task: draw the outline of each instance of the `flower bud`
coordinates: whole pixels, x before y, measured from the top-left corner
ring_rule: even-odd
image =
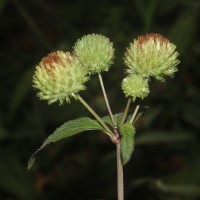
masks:
[[[150,33],[143,36],[137,37],[139,38],[132,43],[131,43],[125,54],[125,63],[128,67],[128,68],[127,72],[131,74],[138,74],[146,78],[153,77],[158,80],[163,81],[165,76],[173,76],[175,71],[177,71],[177,67],[176,67],[180,62],[177,58],[179,54],[176,50],[176,46],[167,39],[161,35],[159,34]]]
[[[123,79],[122,84],[122,89],[124,92],[126,97],[132,97],[134,102],[137,97],[142,99],[146,97],[149,93],[149,88],[148,81],[147,79],[137,75],[132,74],[134,75],[130,75]]]
[[[87,68],[89,73],[93,74],[98,73],[100,73],[104,71],[108,71],[108,70],[110,66],[113,62],[114,54],[114,50],[113,45],[107,37],[97,34],[89,34],[85,36],[84,36],[79,40],[76,43],[74,47],[74,51],[83,65]]]
[[[62,51],[58,51],[56,52],[50,53],[45,57],[42,60],[36,68],[36,70],[33,76],[33,87],[39,90],[38,97],[42,100],[47,100],[49,104],[53,103],[57,101],[61,104],[66,100],[70,104],[70,98],[72,97],[76,98],[76,94],[80,91],[85,89],[84,83],[88,80],[87,72],[82,66],[76,56],[72,56],[69,52],[66,53]]]

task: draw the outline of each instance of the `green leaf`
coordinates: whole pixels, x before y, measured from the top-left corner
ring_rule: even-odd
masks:
[[[137,114],[133,123],[134,125],[144,113],[147,108],[148,110],[148,106],[145,106],[140,109],[141,111],[137,113]],[[120,125],[123,115],[123,113],[117,113],[119,114],[115,114],[114,116],[115,122],[116,120],[117,125]],[[103,121],[111,126],[113,126],[111,119],[109,115],[105,116],[102,118]],[[132,114],[128,113],[125,121],[130,121]]]
[[[117,124],[120,124],[120,122],[122,118],[123,113],[117,113],[119,114],[115,114],[114,117],[115,120]],[[111,126],[113,126],[112,122],[109,115],[105,116],[102,118],[103,121]]]
[[[54,133],[49,136],[44,142],[40,148],[33,154],[29,160],[28,165],[28,169],[30,169],[34,163],[35,162],[35,158],[39,151],[40,151],[46,146],[51,143],[53,143],[63,139],[74,135],[80,133],[84,131],[93,130],[100,130],[105,132],[104,128],[95,120],[91,119],[87,117],[82,117],[84,118],[81,118],[69,121],[65,123],[60,127],[54,131]]]
[[[134,126],[130,123],[128,123],[130,122],[126,123],[120,126],[119,128],[121,136],[121,153],[123,165],[125,165],[130,159],[134,150],[134,140],[135,130]]]

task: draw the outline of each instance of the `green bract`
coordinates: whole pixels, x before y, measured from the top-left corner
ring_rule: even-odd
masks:
[[[149,88],[148,81],[147,79],[137,75],[130,75],[123,79],[122,84],[122,89],[127,97],[132,97],[134,101],[137,97],[142,99],[146,97],[149,93]]]
[[[113,62],[114,54],[114,50],[113,45],[107,37],[97,34],[89,34],[85,36],[84,36],[79,40],[77,42],[74,47],[74,51],[83,65],[87,68],[89,73],[93,74],[98,73],[100,73],[104,71],[108,71],[108,70],[110,66]]]
[[[147,34],[143,36],[137,37],[139,38],[132,43],[131,43],[125,54],[125,64],[130,68],[126,71],[131,74],[133,74],[132,73],[141,75],[141,76],[149,78],[151,76],[158,80],[163,81],[165,76],[173,76],[174,72],[178,71],[176,67],[180,62],[177,58],[179,54],[176,50],[176,46],[174,44],[169,42],[170,41],[161,35],[159,34],[150,33],[152,34]]]
[[[36,68],[36,70],[33,76],[33,87],[39,90],[38,94],[39,98],[43,100],[47,100],[49,104],[53,103],[57,101],[61,104],[66,100],[70,104],[70,97],[76,98],[76,94],[80,91],[85,89],[84,83],[88,80],[87,72],[82,66],[76,56],[72,56],[69,52],[66,53],[62,51],[58,51],[56,52],[50,53],[45,57],[42,60]]]

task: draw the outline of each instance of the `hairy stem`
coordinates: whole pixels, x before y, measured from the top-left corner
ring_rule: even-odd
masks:
[[[121,157],[121,153],[120,148],[121,148],[120,143],[120,142],[116,144],[117,164],[117,182],[118,196],[118,200],[124,200],[124,189],[123,174],[123,166]]]
[[[100,73],[98,75],[100,83],[104,97],[105,101],[109,114],[112,121],[113,126],[116,127],[117,127],[117,124],[112,113],[112,110],[111,110],[109,102],[107,96],[104,85],[102,77]]]
[[[137,105],[133,114],[131,118],[130,123],[132,124],[135,118],[140,107],[140,105]]]
[[[127,102],[127,104],[123,114],[122,119],[120,124],[123,124],[127,116],[128,111],[131,103],[131,98],[129,98]]]
[[[115,135],[113,133],[104,122],[94,110],[85,102],[81,96],[77,94],[76,96],[78,99],[87,109],[97,120],[104,128],[106,130],[106,134],[112,139],[113,142],[115,138]]]

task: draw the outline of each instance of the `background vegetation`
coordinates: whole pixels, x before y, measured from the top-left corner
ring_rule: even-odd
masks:
[[[187,200],[200,199],[200,161],[199,157],[200,147],[200,91],[199,87],[200,71],[200,0],[122,0],[103,0],[99,1],[87,0],[60,0],[56,1],[50,0],[0,0],[0,36],[1,40],[0,69],[0,200],[7,200],[53,200],[57,199],[64,200],[95,200],[99,199],[112,200],[116,199],[116,187],[115,146],[103,135],[96,132],[85,133],[50,146],[40,154],[38,160],[31,171],[27,172],[26,168],[29,157],[40,145],[46,137],[67,120],[89,115],[85,109],[77,102],[73,101],[72,105],[66,105],[62,107],[55,105],[48,106],[46,102],[42,102],[37,99],[36,93],[32,88],[32,74],[37,63],[49,52],[53,50],[69,50],[77,39],[88,33],[98,33],[108,36],[114,44],[116,51],[115,63],[108,73],[103,74],[107,91],[115,113],[122,111],[126,103],[120,87],[124,72],[123,55],[127,46],[136,36],[150,32],[156,32],[164,35],[177,45],[180,55],[181,63],[174,79],[169,79],[166,84],[155,83],[151,85],[151,94],[142,104],[149,107],[137,124],[136,148],[132,160],[124,167],[126,191],[126,200]],[[106,110],[98,81],[95,77],[87,84],[88,90],[82,94],[101,116],[106,115]]]

